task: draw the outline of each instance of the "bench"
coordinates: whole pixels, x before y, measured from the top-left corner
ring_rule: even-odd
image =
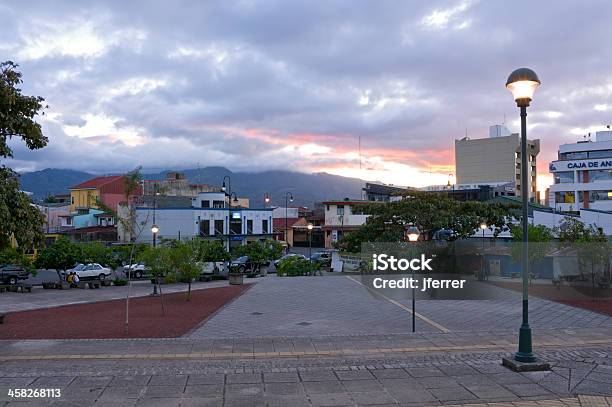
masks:
[[[32,291],[32,284],[21,283],[20,284],[10,285],[4,285],[0,286],[0,290],[2,291],[17,292],[21,291],[23,293]]]
[[[83,289],[87,287],[87,288],[92,289],[96,289],[100,288],[102,284],[100,280],[90,280],[86,281],[80,281],[77,283],[77,287]]]

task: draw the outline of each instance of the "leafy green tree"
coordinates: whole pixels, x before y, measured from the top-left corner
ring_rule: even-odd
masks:
[[[22,74],[17,70],[18,65],[10,61],[0,63],[0,158],[14,157],[8,143],[13,137],[21,138],[29,149],[39,149],[45,146],[49,140],[42,134],[41,126],[33,120],[37,114],[44,114],[43,97],[23,95],[19,86],[22,82]],[[33,250],[41,245],[44,239],[44,235],[42,231],[43,217],[39,211],[31,205],[28,196],[20,190],[17,174],[3,164],[0,168],[0,249],[9,247],[13,237],[22,252]]]
[[[65,236],[61,236],[53,243],[41,251],[36,260],[37,267],[47,269],[55,269],[58,274],[59,281],[63,280],[60,271],[64,272],[76,264],[81,254],[80,249]]]
[[[263,264],[280,257],[283,251],[282,245],[278,242],[270,240],[262,242],[255,241],[238,247],[235,249],[233,254],[237,257],[242,256],[248,256],[251,261],[254,265],[254,269],[253,272],[258,272]]]
[[[566,247],[570,247],[576,250],[578,256],[581,276],[586,272],[590,273],[593,289],[595,286],[595,277],[601,269],[602,274],[609,277],[609,259],[611,250],[607,238],[600,229],[596,229],[593,225],[586,225],[577,218],[570,217],[566,217],[555,230],[562,245]]]
[[[365,224],[355,231],[345,234],[339,243],[339,248],[350,252],[360,252],[362,242],[397,242],[405,240],[405,226],[411,223],[419,227],[421,233],[430,236],[437,231],[443,229],[452,230],[454,238],[462,238],[471,236],[479,227],[482,222],[495,226],[493,232],[495,236],[508,228],[508,224],[514,215],[511,207],[497,203],[489,203],[473,201],[460,202],[438,194],[414,192],[411,196],[397,202],[364,204],[359,210],[364,214],[370,215]]]
[[[0,251],[0,264],[12,264],[17,265],[21,267],[25,270],[35,275],[36,271],[33,263],[30,257],[18,250],[14,248],[8,247]]]
[[[203,262],[215,262],[224,261],[229,259],[229,254],[224,245],[222,241],[218,240],[210,240],[194,239],[192,244],[194,244],[197,252],[197,257],[198,261]]]
[[[190,240],[192,241],[180,242],[174,247],[168,248],[169,263],[172,271],[171,275],[172,279],[188,283],[187,301],[190,301],[191,297],[191,292],[192,280],[200,276],[201,269],[198,256],[200,243],[196,240]]]

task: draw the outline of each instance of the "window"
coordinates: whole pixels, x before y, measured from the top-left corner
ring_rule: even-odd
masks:
[[[574,203],[576,202],[575,197],[575,192],[573,191],[565,191],[561,192],[556,192],[555,195],[555,202],[558,203]]]
[[[606,191],[590,191],[589,194],[589,201],[591,202],[612,200],[612,191]]]
[[[612,170],[590,170],[588,176],[589,174],[589,181],[590,183],[594,182],[611,181],[612,179]]]
[[[210,206],[210,201],[208,200],[202,200],[201,203],[201,207],[204,208],[209,208]]]
[[[561,172],[558,172],[554,173],[554,182],[555,184],[566,183],[573,183],[574,181],[574,172],[572,171],[565,171]]]
[[[214,200],[213,203],[213,208],[224,208],[225,206],[225,202],[223,201]]]
[[[72,219],[71,217],[67,217],[66,219],[66,223],[67,225],[71,225],[72,223]]]
[[[71,196],[71,204],[74,205],[74,196]]]
[[[254,220],[251,219],[247,220],[247,234],[253,234],[253,221]]]
[[[214,223],[214,230],[215,228],[214,234],[217,235],[223,235],[224,233],[224,224],[223,220],[215,220]]]
[[[336,211],[338,216],[343,216],[344,214],[344,205],[338,205],[337,207],[337,211]]]
[[[599,151],[590,151],[588,154],[589,158],[608,158],[612,157],[612,150],[601,150]]]
[[[569,152],[567,153],[559,153],[559,159],[562,160],[583,159],[589,158],[588,157],[588,153],[586,152]]]
[[[200,230],[200,236],[209,236],[210,234],[210,220],[200,220],[199,224]]]
[[[262,233],[268,233],[268,221],[269,220],[266,219],[262,220]]]

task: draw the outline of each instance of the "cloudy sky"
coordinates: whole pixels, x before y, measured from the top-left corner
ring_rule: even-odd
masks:
[[[543,83],[530,110],[529,136],[543,140],[539,164],[540,188],[549,181],[547,166],[560,143],[571,142],[612,122],[612,4],[609,0],[477,1],[260,1],[176,2],[90,1],[0,1],[0,6],[0,60],[12,60],[20,64],[25,80],[23,91],[45,97],[50,107],[41,123],[50,140],[48,148],[32,153],[16,142],[15,160],[9,164],[22,171],[46,168],[72,168],[101,173],[127,170],[141,164],[147,170],[219,165],[238,171],[289,169],[307,172],[322,171],[403,185],[419,186],[447,182],[449,173],[454,173],[454,139],[468,135],[473,138],[488,136],[488,125],[505,122],[515,132],[518,128],[518,110],[504,86],[508,73],[523,65],[535,69]],[[360,171],[359,138],[362,156]]]

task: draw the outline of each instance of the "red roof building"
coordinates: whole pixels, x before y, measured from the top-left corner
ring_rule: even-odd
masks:
[[[99,202],[115,211],[117,210],[118,204],[126,199],[126,181],[123,175],[105,176],[96,177],[76,185],[70,188],[71,202],[70,211],[74,212],[81,208],[99,208]],[[140,185],[133,195],[142,195],[142,190]]]

